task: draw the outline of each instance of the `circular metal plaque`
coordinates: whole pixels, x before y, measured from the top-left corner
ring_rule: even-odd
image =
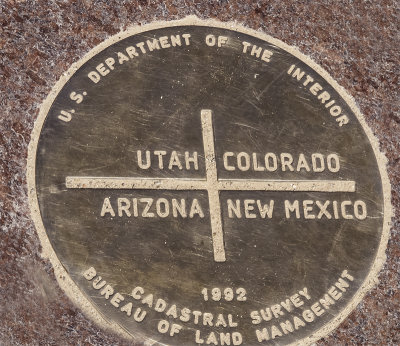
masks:
[[[383,160],[371,133],[351,99],[322,69],[292,48],[265,35],[232,25],[189,18],[178,22],[154,24],[117,35],[96,48],[63,77],[43,106],[32,137],[28,165],[29,189],[32,211],[46,256],[51,259],[61,286],[76,303],[97,322],[141,343],[177,345],[241,345],[311,343],[329,332],[343,320],[373,283],[384,257],[390,213],[389,188]]]

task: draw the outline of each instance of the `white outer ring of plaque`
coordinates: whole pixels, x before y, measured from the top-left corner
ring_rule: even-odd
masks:
[[[37,198],[35,179],[36,157],[37,146],[42,127],[53,102],[66,83],[83,64],[102,51],[113,44],[127,37],[147,31],[167,27],[190,25],[220,28],[247,34],[273,44],[298,58],[325,79],[344,100],[356,116],[368,138],[373,149],[377,161],[382,182],[384,212],[381,239],[376,256],[369,273],[351,301],[342,309],[338,315],[311,335],[290,345],[308,345],[326,336],[339,326],[361,301],[367,292],[378,284],[378,274],[387,258],[385,252],[389,237],[392,217],[391,194],[391,187],[386,169],[387,159],[379,149],[379,142],[372,132],[358,108],[354,100],[325,70],[296,48],[289,45],[262,32],[247,28],[235,22],[222,22],[210,19],[202,20],[194,16],[189,16],[183,19],[171,21],[157,21],[141,26],[133,26],[124,31],[110,37],[89,51],[85,56],[75,63],[62,75],[40,107],[40,111],[31,134],[31,140],[28,148],[27,171],[28,196],[31,213],[42,247],[42,257],[49,259],[53,266],[56,278],[60,286],[77,307],[83,311],[86,316],[102,327],[110,329],[123,337],[144,343],[147,346],[157,343],[148,336],[135,330],[134,336],[116,323],[107,319],[93,307],[90,302],[71,278],[59,260],[48,238],[42,221]]]

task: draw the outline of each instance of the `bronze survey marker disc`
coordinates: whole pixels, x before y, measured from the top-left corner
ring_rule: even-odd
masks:
[[[383,160],[371,133],[351,100],[323,70],[295,50],[272,38],[243,28],[190,18],[179,22],[156,24],[117,35],[96,48],[63,78],[43,106],[31,143],[28,174],[33,215],[47,256],[51,258],[61,285],[73,300],[96,321],[140,342],[179,345],[240,345],[310,343],[336,327],[355,306],[372,283],[383,260],[390,213],[388,186]]]

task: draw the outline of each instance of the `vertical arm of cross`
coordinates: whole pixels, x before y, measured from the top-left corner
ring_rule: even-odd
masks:
[[[213,129],[212,120],[212,110],[201,110],[201,119],[204,149],[207,181],[207,188],[209,200],[209,206],[211,223],[214,258],[215,262],[225,262],[226,258],[224,244],[224,238],[222,224],[221,210],[217,178],[217,171],[215,154]]]

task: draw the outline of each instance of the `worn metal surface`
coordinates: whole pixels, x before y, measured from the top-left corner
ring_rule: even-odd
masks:
[[[345,307],[360,295],[359,288],[370,285],[368,276],[380,262],[387,240],[387,209],[384,204],[387,185],[384,161],[373,150],[374,140],[368,137],[357,116],[327,78],[274,42],[267,42],[245,33],[212,26],[214,22],[189,21],[155,29],[144,27],[141,33],[126,33],[123,39],[115,39],[76,70],[53,99],[46,101],[33,133],[28,163],[30,198],[37,228],[43,228],[58,259],[65,270],[58,275],[70,276],[102,316],[120,326],[133,337],[139,334],[163,344],[188,345],[203,343],[219,343],[219,333],[226,333],[230,343],[251,345],[270,340],[272,344],[290,344],[316,335],[332,321],[346,313]],[[175,323],[175,335],[163,329],[163,323]],[[278,326],[282,321],[290,324],[286,333]]]
[[[6,113],[2,120],[5,138],[3,142],[3,146],[7,151],[7,160],[3,160],[4,168],[4,210],[1,217],[5,217],[3,239],[3,260],[5,264],[2,273],[2,286],[6,303],[2,308],[5,317],[0,327],[2,340],[5,343],[31,343],[40,342],[49,344],[53,342],[60,343],[74,343],[78,342],[99,343],[105,344],[113,342],[111,333],[95,332],[96,327],[90,326],[90,322],[80,315],[78,311],[70,306],[67,311],[68,303],[62,293],[57,289],[55,281],[52,281],[47,274],[43,272],[43,264],[39,259],[31,256],[34,253],[36,257],[39,252],[33,231],[32,225],[30,222],[27,208],[26,195],[23,188],[23,179],[18,184],[18,175],[13,176],[10,170],[14,168],[16,173],[23,174],[24,166],[23,164],[19,167],[14,165],[17,162],[23,163],[25,158],[24,151],[26,152],[27,140],[36,114],[32,113],[27,123],[27,115],[16,108],[14,113],[8,113],[8,118],[6,118]],[[335,333],[332,337],[325,342],[335,344],[339,342],[345,342],[346,338],[350,338],[350,343],[356,343],[363,342],[364,337],[366,343],[396,343],[396,329],[398,326],[398,322],[396,306],[397,282],[398,277],[395,271],[386,269],[383,274],[386,279],[380,289],[374,291],[375,298],[368,297],[365,303],[349,319],[359,319],[354,327],[350,327],[349,322]],[[10,68],[19,60],[16,54],[13,58],[11,47],[4,45],[6,54],[3,57],[4,61],[3,70],[6,75],[8,83],[8,94],[3,94],[3,97],[7,95],[5,99],[7,106],[6,110],[11,111],[12,107],[17,107],[17,100],[14,95],[27,95],[29,84],[32,88],[35,83],[21,85],[18,90],[13,90],[13,85],[9,83],[13,78]],[[370,114],[366,113],[367,119],[375,131],[377,135],[383,134],[388,122],[393,121],[393,126],[398,126],[396,119],[396,114],[388,112],[384,113],[375,113],[375,119],[373,122]],[[196,123],[195,116],[199,117],[199,112],[204,107],[198,107],[197,111],[189,115],[195,118],[190,120],[187,127],[192,134],[191,138],[186,138],[185,149],[187,145],[195,147],[196,141],[193,142],[193,138],[198,138],[197,142],[201,142],[201,130],[200,123]],[[27,69],[27,75],[37,82],[44,81],[40,76],[44,76],[45,66],[44,58],[39,54],[43,49],[37,50],[38,57],[36,64],[43,64],[43,68],[36,74],[32,69]],[[185,142],[185,138],[177,137],[173,131],[169,131],[164,135],[168,138],[164,143],[171,147],[178,141]],[[209,229],[204,231],[205,244],[205,250],[208,258],[212,259],[212,251],[210,243]],[[220,143],[222,148],[226,132],[218,133],[222,127],[218,125],[218,115],[216,115],[216,143]],[[366,323],[374,323],[375,330],[380,324],[383,331],[380,335],[372,334],[367,327],[361,331],[360,329]],[[30,23],[28,19],[20,16],[24,11],[20,11],[14,15],[14,25],[21,22],[21,27]],[[30,96],[28,102],[24,102],[24,106],[39,104],[39,99],[43,99],[44,94],[35,94],[36,99]],[[240,16],[240,11],[247,11],[245,7],[235,13],[233,9],[238,4],[221,4],[221,6],[231,11],[232,15]],[[385,132],[386,140],[395,145],[395,141],[391,139],[395,132],[393,127],[390,131],[389,126]],[[15,36],[11,31],[4,31],[2,37],[6,37],[11,42],[18,39],[18,35]],[[398,155],[396,149],[392,153],[388,151],[389,161],[393,165],[397,164],[396,158]],[[334,76],[352,92],[351,84],[345,83],[344,75],[339,74]],[[378,93],[381,87],[383,91],[386,85],[383,81],[382,84],[378,84],[374,94],[379,101],[379,95],[384,95]],[[42,43],[44,48],[46,44],[46,40],[41,37],[32,36],[31,40],[36,40],[37,44]],[[375,314],[376,318],[373,322],[374,314],[370,313],[369,304],[378,304]],[[14,213],[13,208],[19,208],[15,201],[22,203],[22,211],[19,215]],[[360,163],[364,162],[364,165],[368,165],[370,161],[366,160],[362,155],[355,155]],[[370,179],[364,172],[360,172],[357,181],[364,180]],[[129,162],[123,161],[120,168],[119,173],[125,169],[128,169]],[[350,140],[358,139],[353,147],[355,151],[362,142],[356,137],[347,139]],[[386,317],[383,319],[384,323],[377,323],[378,317],[385,316],[389,314],[393,314],[391,318]],[[389,245],[389,254],[393,253],[396,243],[392,241]],[[96,152],[90,160],[80,160],[79,162],[84,165],[89,162],[93,162]],[[206,100],[211,104],[205,108],[213,108],[217,104],[211,99]],[[55,77],[48,78],[47,87],[51,87]],[[91,194],[88,199],[95,201],[92,197],[95,192],[80,192],[80,194]],[[19,143],[21,149],[15,153],[16,147],[10,143]],[[70,164],[75,162],[77,155],[71,154]],[[24,225],[29,225],[30,233],[23,232]],[[277,36],[289,43],[302,43],[299,41],[294,41],[290,42],[280,35]],[[390,104],[387,101],[383,106],[395,108],[395,104]],[[386,89],[386,101],[391,96],[389,89]],[[54,147],[48,147],[56,152],[58,143],[54,142]],[[392,172],[391,177],[395,179],[393,173],[397,171],[389,167],[389,173]],[[394,88],[397,78],[391,80],[388,78]],[[389,64],[386,68],[387,70],[391,66],[390,58],[384,63]],[[231,126],[234,135],[236,126],[234,121]],[[69,54],[67,49],[56,48],[60,51]],[[105,141],[103,144],[107,143],[107,133],[101,138]],[[369,61],[366,57],[361,56],[359,61]],[[364,322],[363,314],[369,315],[369,319]],[[142,131],[135,136],[145,135],[147,131]],[[391,32],[389,27],[386,33],[390,39]],[[260,141],[268,141],[268,137],[261,137]],[[112,141],[108,147],[115,147],[115,141]],[[69,61],[76,60],[77,56],[71,56]],[[187,117],[189,113],[185,112],[180,119]],[[9,16],[8,21],[4,20],[6,29],[9,24]],[[394,256],[391,256],[389,263],[394,263]],[[69,222],[77,222],[74,217],[69,219]],[[334,51],[337,54],[343,54],[340,49]],[[335,144],[339,147],[344,144],[339,141]],[[84,255],[84,251],[77,249],[80,255]],[[54,37],[54,41],[57,36],[56,32],[51,32]],[[25,139],[17,134],[18,132],[27,137]],[[199,173],[204,172],[204,167],[200,167]],[[390,298],[382,299],[384,293]],[[108,155],[115,156],[111,149]],[[83,126],[77,129],[82,131],[86,128]],[[67,146],[68,150],[73,151],[73,147]],[[360,249],[357,243],[354,249]],[[217,151],[222,150],[218,144]],[[48,167],[56,167],[48,163]],[[372,189],[368,189],[366,193],[370,193]],[[58,52],[52,50],[52,53],[58,54]],[[335,65],[332,59],[329,63]],[[64,64],[61,69],[67,69]],[[173,94],[172,88],[167,88]],[[26,30],[27,39],[30,37]],[[331,145],[334,143],[330,142],[325,145]],[[49,50],[42,54],[49,54]],[[113,128],[112,121],[109,128]],[[31,244],[28,248],[24,244]],[[92,6],[88,3],[85,3],[86,6]],[[204,204],[207,204],[206,195]],[[45,94],[49,89],[43,90]],[[318,143],[324,142],[317,139]],[[183,172],[182,175],[191,173]],[[51,73],[49,69],[52,65],[46,69]],[[391,69],[395,72],[395,66]],[[367,170],[373,175],[373,171]],[[70,175],[76,175],[73,171]],[[20,242],[14,242],[20,238]],[[340,341],[333,339],[338,337]],[[162,9],[165,4],[158,8]],[[117,338],[118,342],[124,343]],[[388,44],[382,48],[389,47]],[[168,142],[169,135],[171,143]],[[223,127],[227,126],[226,121]],[[27,249],[24,255],[24,248]],[[275,34],[271,30],[269,33]],[[35,60],[30,63],[35,64]],[[227,86],[232,86],[229,82]],[[241,118],[241,113],[237,115]],[[284,145],[280,141],[279,145]],[[350,155],[355,153],[345,153]],[[379,188],[379,184],[374,187]],[[207,251],[207,241],[209,250]],[[111,249],[111,253],[116,249]],[[391,304],[387,303],[391,299]],[[264,11],[269,10],[265,7]],[[8,10],[9,14],[13,11]],[[27,305],[31,308],[26,309]],[[9,142],[14,139],[15,142]],[[58,156],[54,159],[60,159]],[[74,166],[68,166],[72,169]],[[369,109],[365,108],[364,112]],[[17,270],[22,273],[18,274]],[[318,23],[318,19],[314,20]],[[81,57],[83,53],[79,53]],[[81,141],[83,139],[78,136]],[[63,63],[59,60],[58,63]]]

